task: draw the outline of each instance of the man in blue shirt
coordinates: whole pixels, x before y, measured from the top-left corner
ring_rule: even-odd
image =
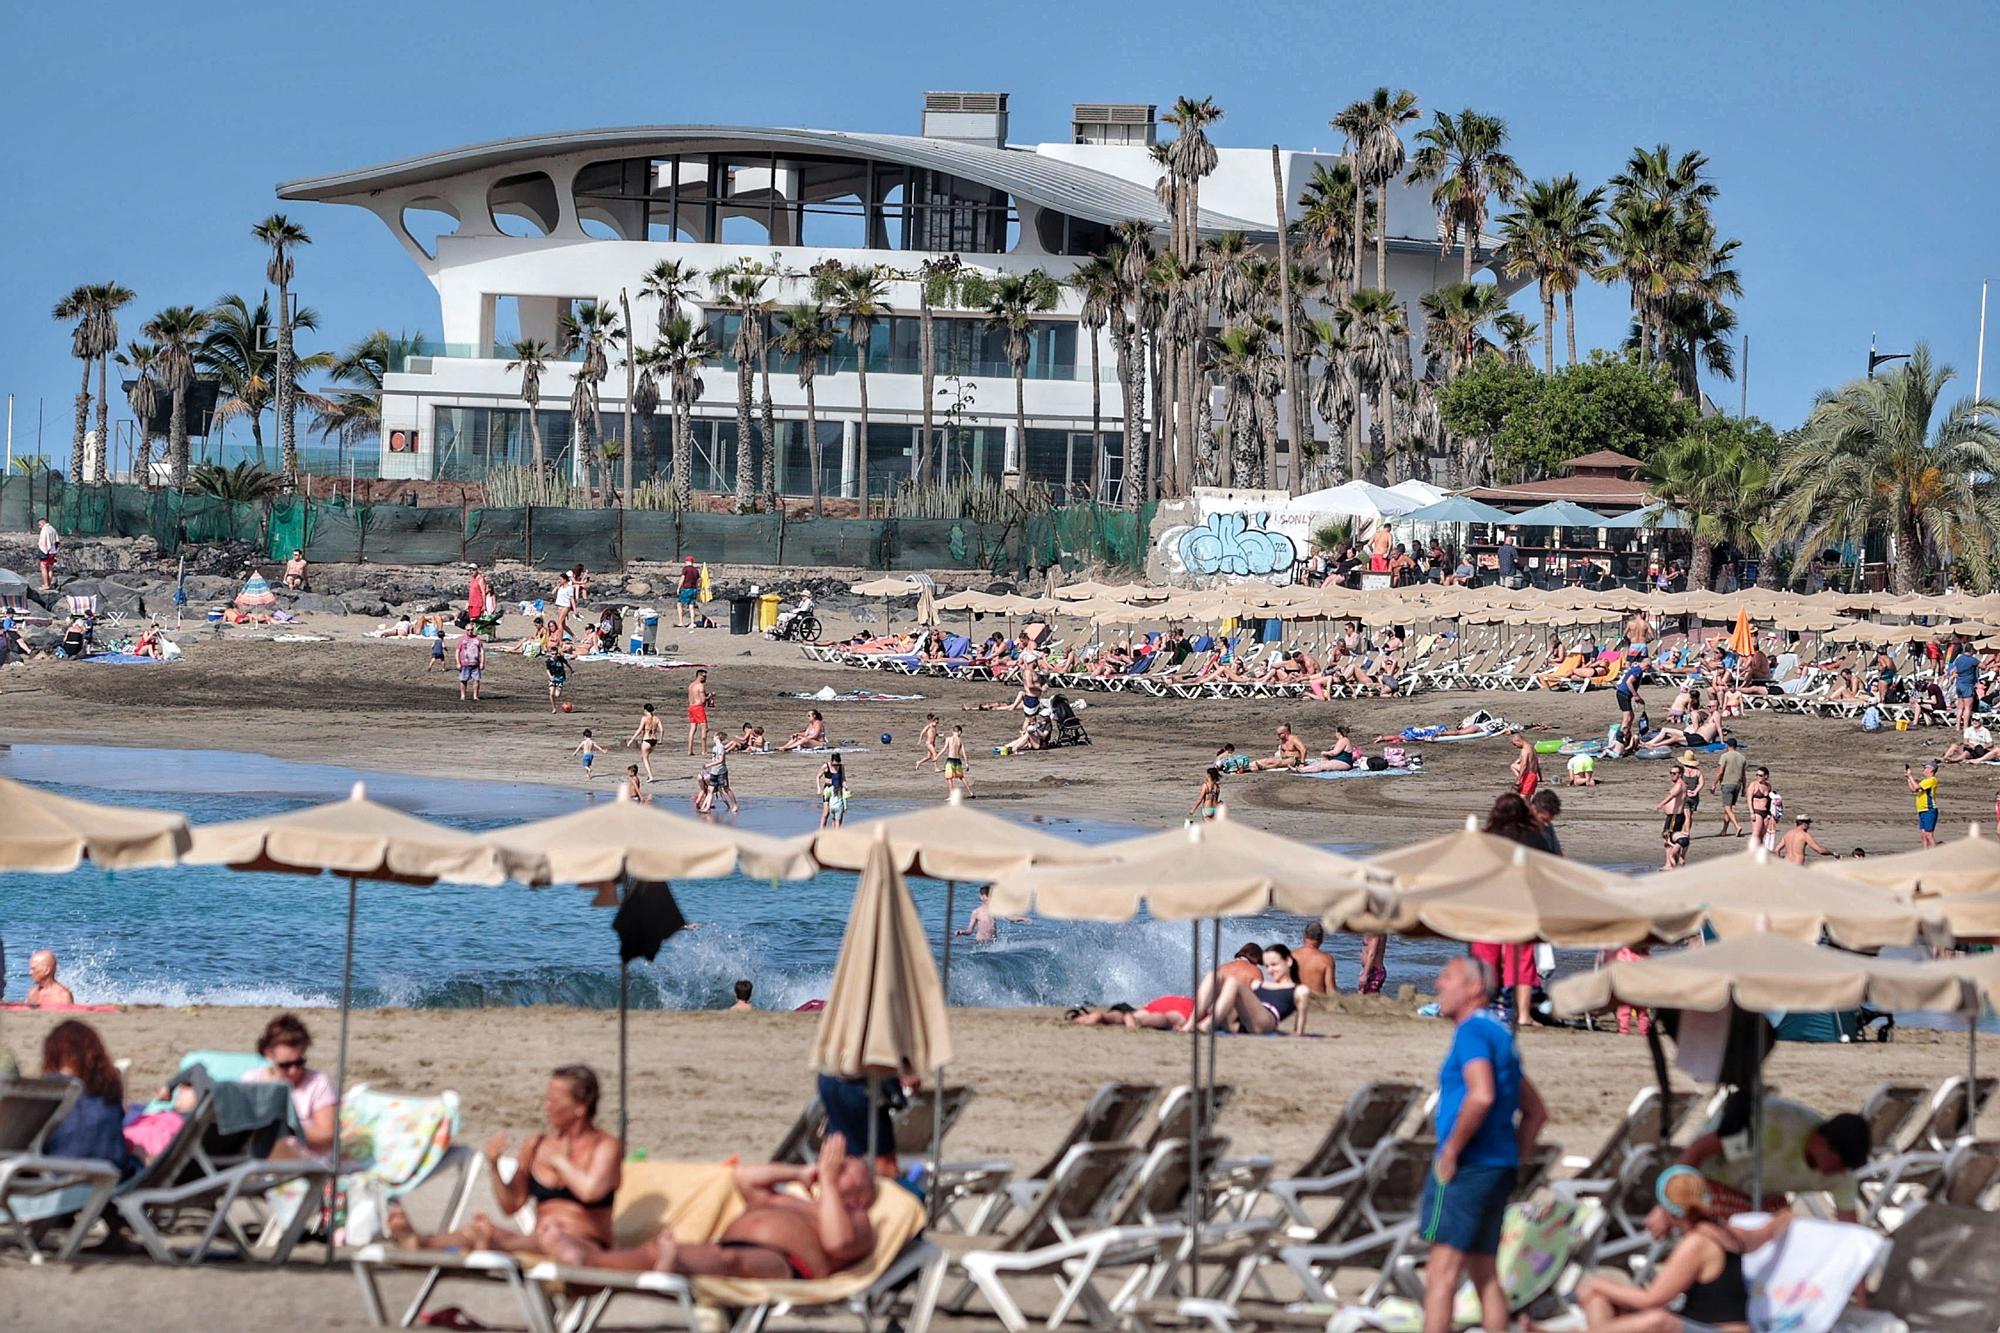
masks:
[[[1980,672],[1979,659],[1972,651],[1968,641],[1962,638],[1958,641],[1956,654],[1950,659],[1949,668],[1954,682],[1958,729],[1962,732],[1970,727],[1976,699]]]
[[[1488,1012],[1493,984],[1482,965],[1464,956],[1447,963],[1436,979],[1440,1011],[1457,1025],[1440,1073],[1440,1099],[1436,1115],[1440,1143],[1424,1188],[1420,1216],[1422,1237],[1432,1244],[1426,1270],[1423,1333],[1451,1333],[1453,1300],[1462,1278],[1469,1275],[1480,1297],[1484,1330],[1505,1333],[1509,1320],[1507,1301],[1497,1273],[1496,1259],[1505,1207],[1516,1186],[1521,1156],[1534,1145],[1547,1114],[1536,1088],[1523,1074],[1511,1033]]]
[[[1629,654],[1625,665],[1615,682],[1615,695],[1621,714],[1620,723],[1629,733],[1636,721],[1635,710],[1637,705],[1643,702],[1639,695],[1639,688],[1646,670],[1645,644],[1631,644],[1628,650]]]

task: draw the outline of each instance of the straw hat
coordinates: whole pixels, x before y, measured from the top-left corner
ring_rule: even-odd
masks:
[[[1684,749],[1678,762],[1681,767],[1694,768],[1700,767],[1693,749]]]

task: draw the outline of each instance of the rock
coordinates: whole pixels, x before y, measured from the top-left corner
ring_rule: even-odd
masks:
[[[346,606],[343,598],[317,593],[306,592],[294,594],[291,608],[299,613],[318,614],[346,614]]]
[[[241,585],[238,581],[217,575],[190,573],[185,584],[189,604],[226,601],[232,598]]]
[[[390,607],[386,602],[357,598],[355,593],[344,594],[339,600],[347,614],[352,614],[375,617],[383,617],[390,614]]]
[[[453,603],[448,600],[434,599],[424,603],[422,607],[423,612],[430,614],[450,611],[454,609]]]
[[[635,579],[627,582],[625,586],[625,593],[630,596],[643,597],[651,595],[653,590],[652,586],[648,581],[641,579]]]

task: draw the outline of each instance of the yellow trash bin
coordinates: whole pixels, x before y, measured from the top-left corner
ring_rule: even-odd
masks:
[[[780,595],[773,593],[760,594],[759,601],[757,627],[760,632],[774,628],[777,622],[781,603]]]

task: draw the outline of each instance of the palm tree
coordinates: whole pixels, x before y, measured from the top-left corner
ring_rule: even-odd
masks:
[[[1734,316],[1723,303],[1742,291],[1732,264],[1737,242],[1718,240],[1710,210],[1718,191],[1706,175],[1707,158],[1697,151],[1676,155],[1664,144],[1652,150],[1635,149],[1624,171],[1611,180],[1616,192],[1610,212],[1605,257],[1592,272],[1601,281],[1626,283],[1631,289],[1638,348],[1644,360],[1666,359],[1669,348],[1668,310],[1681,295],[1717,307],[1713,312],[1681,305],[1682,320],[1726,334]],[[1693,397],[1693,388],[1677,375],[1682,393]],[[1699,349],[1696,345],[1683,359],[1691,366]],[[1682,340],[1699,345],[1700,338]]]
[[[1070,276],[1069,285],[1081,296],[1079,322],[1089,335],[1092,390],[1091,408],[1094,492],[1101,497],[1108,470],[1102,429],[1101,380],[1099,369],[1101,338],[1106,327],[1112,323],[1114,306],[1122,305],[1118,255],[1099,254],[1090,257]]]
[[[869,446],[868,383],[869,345],[875,325],[889,315],[886,269],[867,265],[851,266],[834,263],[823,269],[814,284],[814,299],[828,305],[832,314],[846,323],[849,339],[856,353],[860,414],[857,471],[861,518],[869,517]]]
[[[132,372],[133,377],[125,390],[128,403],[134,413],[139,440],[134,469],[136,481],[151,490],[150,463],[154,434],[150,426],[157,411],[161,386],[157,374],[158,352],[151,343],[134,340],[116,358],[119,364]]]
[[[311,242],[306,232],[281,214],[272,214],[253,228],[253,235],[266,243],[271,252],[267,267],[267,279],[277,287],[279,309],[276,378],[278,387],[276,406],[279,425],[284,474],[288,479],[297,476],[296,415],[293,333],[295,321],[290,311],[289,286],[294,273],[293,251]]]
[[[912,479],[926,475],[935,442],[934,417],[936,349],[934,310],[940,306],[962,305],[968,276],[959,257],[953,254],[924,260],[916,275],[920,299],[920,353],[923,403],[922,434],[913,453]],[[940,456],[940,483],[944,480],[945,460]]]
[[[806,432],[814,518],[824,517],[821,475],[821,448],[818,436],[815,385],[817,373],[823,360],[832,356],[837,345],[837,337],[831,316],[825,306],[817,302],[804,302],[793,305],[786,314],[784,331],[778,336],[779,351],[796,361],[798,382],[806,397]]]
[[[1127,507],[1136,508],[1153,496],[1158,449],[1147,447],[1159,439],[1149,428],[1147,414],[1149,371],[1157,361],[1153,344],[1158,324],[1158,297],[1148,278],[1155,257],[1152,228],[1142,221],[1126,220],[1113,227],[1114,243],[1107,256],[1113,258],[1118,273],[1118,317],[1112,324],[1114,349],[1119,357],[1121,396],[1125,431],[1122,496]]]
[[[316,428],[323,437],[338,438],[343,446],[380,436],[382,388],[387,374],[407,363],[408,358],[429,341],[423,332],[392,335],[380,328],[362,337],[334,359],[329,378],[337,385],[352,386],[323,395],[316,409]]]
[[[1504,120],[1466,109],[1455,118],[1443,111],[1435,112],[1433,124],[1416,134],[1420,146],[1410,163],[1409,183],[1436,181],[1431,198],[1438,215],[1441,254],[1448,254],[1455,236],[1464,235],[1462,282],[1471,282],[1475,252],[1487,221],[1489,201],[1496,196],[1503,204],[1512,201],[1525,177],[1512,157],[1504,151],[1506,128]]]
[[[1005,349],[1015,386],[1016,430],[1011,455],[1002,470],[1018,479],[1025,465],[1026,446],[1025,381],[1035,314],[1054,310],[1060,298],[1061,285],[1044,270],[1036,268],[1025,274],[1002,274],[991,280],[986,295],[986,327],[1004,333]]]
[[[1355,214],[1359,193],[1351,164],[1344,160],[1333,165],[1317,164],[1298,202],[1300,217],[1291,225],[1306,255],[1318,261],[1325,284],[1325,302],[1336,306],[1357,280]]]
[[[200,338],[210,320],[208,314],[189,305],[164,308],[143,326],[142,333],[155,344],[160,378],[171,397],[168,446],[171,484],[176,491],[185,491],[189,472],[189,437],[186,418],[187,397],[195,377],[195,358]]]
[[[195,353],[198,370],[215,376],[224,398],[218,403],[213,420],[218,425],[240,415],[249,419],[257,462],[264,463],[263,414],[278,394],[276,352],[264,345],[264,331],[270,327],[271,312],[268,294],[262,297],[254,310],[240,294],[225,295],[209,312],[209,324]],[[293,360],[290,401],[296,403],[303,397],[316,412],[322,404],[297,382],[302,375],[332,370],[335,358],[324,352]],[[292,318],[293,328],[317,329],[317,312],[303,307]]]
[[[93,304],[89,285],[78,285],[58,301],[52,309],[52,318],[59,322],[72,322],[72,355],[81,362],[81,383],[76,399],[71,457],[73,468],[81,469],[84,460],[85,436],[88,426],[90,402],[90,381],[95,353]]]
[[[706,390],[699,372],[715,354],[704,323],[697,322],[684,313],[678,313],[660,330],[655,352],[661,372],[667,380],[672,411],[672,465],[673,487],[678,507],[687,509],[691,496],[691,423],[693,406]]]
[[[1920,342],[1908,363],[1878,377],[1854,381],[1821,395],[1807,420],[1780,456],[1773,483],[1780,497],[1774,514],[1780,531],[1814,548],[1828,541],[1861,541],[1872,528],[1884,529],[1893,543],[1895,592],[1917,592],[1926,569],[1956,561],[1966,570],[1968,582],[1988,586],[1996,568],[1995,534],[2000,531],[2000,498],[1990,480],[2000,469],[2000,399],[1967,397],[1950,405],[1935,424],[1943,388],[1955,377],[1952,368],[1935,364],[1927,344]]]
[[[1692,552],[1688,578],[1689,591],[1708,591],[1715,580],[1715,550],[1737,538],[1749,521],[1748,515],[1762,510],[1761,496],[1752,501],[1756,509],[1748,508],[1741,480],[1751,460],[1745,455],[1738,432],[1698,427],[1661,450],[1653,463],[1656,488],[1662,499],[1690,516]]]
[[[1515,310],[1503,310],[1493,321],[1496,334],[1499,338],[1501,355],[1509,365],[1525,368],[1530,366],[1529,348],[1539,332],[1539,326]]]
[[[619,331],[623,354],[621,359],[626,375],[626,390],[623,402],[623,440],[617,455],[622,458],[621,496],[627,499],[632,495],[634,458],[637,451],[634,445],[634,417],[637,388],[636,376],[640,359],[635,343],[635,327],[631,314],[629,292],[622,286],[619,293],[619,307],[622,327]],[[607,463],[613,456],[607,448]]]
[[[1349,477],[1358,476],[1361,470],[1359,430],[1359,389],[1354,366],[1354,345],[1350,335],[1351,313],[1343,304],[1331,317],[1310,321],[1306,326],[1306,348],[1321,359],[1322,371],[1312,390],[1312,407],[1319,417],[1327,422],[1329,443],[1324,462],[1315,469],[1316,479],[1309,485],[1302,483],[1303,491],[1315,490],[1330,482],[1329,473],[1337,470],[1330,467],[1336,440],[1344,446],[1345,461],[1342,470]]]
[[[1183,95],[1161,119],[1178,129],[1175,141],[1155,147],[1154,157],[1165,169],[1155,192],[1169,211],[1173,243],[1172,254],[1191,276],[1196,270],[1199,229],[1199,192],[1201,179],[1215,171],[1221,159],[1205,130],[1223,117],[1223,110],[1210,98],[1194,99]],[[1206,383],[1196,375],[1196,363],[1206,331],[1206,312],[1193,313],[1194,293],[1183,291],[1183,319],[1170,321],[1167,343],[1174,358],[1176,472],[1183,472],[1196,447],[1196,402],[1206,403]]]
[[[108,409],[108,362],[117,350],[120,334],[115,313],[135,299],[134,291],[114,282],[90,285],[90,332],[88,341],[97,361],[98,381],[96,426],[99,444],[94,463],[92,481],[100,485],[108,482],[108,461],[110,449]]]
[[[1365,469],[1367,480],[1382,481],[1385,456],[1397,448],[1394,403],[1407,360],[1408,331],[1403,311],[1390,292],[1377,288],[1357,290],[1346,305],[1347,334],[1352,346],[1356,381],[1369,393],[1371,425]]]
[[[515,341],[510,350],[513,358],[504,368],[509,374],[517,370],[521,373],[520,396],[525,405],[531,445],[531,466],[538,477],[545,468],[544,449],[538,418],[541,399],[541,382],[547,363],[553,354],[547,343],[541,340],[524,338]]]
[[[634,353],[638,372],[631,396],[631,411],[637,415],[649,460],[656,458],[655,437],[657,414],[661,401],[658,384],[658,374],[663,368],[662,358],[656,348],[638,348]],[[628,460],[626,490],[628,504],[633,494],[630,465]],[[632,448],[627,450],[627,460],[637,451],[636,436]]]
[[[752,431],[752,417],[755,359],[761,339],[764,280],[748,261],[738,260],[714,269],[707,277],[714,301],[736,314],[737,328],[730,351],[735,363],[737,390],[737,431],[735,501],[739,514],[754,509],[757,479]]]
[[[1605,234],[1600,215],[1605,191],[1600,187],[1584,193],[1572,173],[1530,184],[1521,193],[1517,209],[1501,219],[1500,232],[1506,243],[1504,269],[1509,277],[1535,276],[1543,310],[1544,371],[1554,372],[1555,299],[1559,292],[1563,298],[1568,328],[1568,362],[1576,362],[1573,298],[1581,277],[1600,263]]]
[[[1423,294],[1419,303],[1425,318],[1424,353],[1427,360],[1442,368],[1444,382],[1448,382],[1473,364],[1481,354],[1495,349],[1485,330],[1508,312],[1505,296],[1493,284],[1466,282],[1451,283]]]
[[[1359,282],[1361,248],[1367,233],[1364,223],[1370,192],[1374,192],[1375,287],[1386,288],[1386,187],[1402,172],[1407,160],[1400,129],[1420,116],[1418,98],[1408,89],[1393,91],[1381,85],[1367,98],[1356,101],[1345,108],[1329,123],[1346,134],[1351,170],[1358,187],[1353,204],[1354,260],[1355,282]]]
[[[1211,363],[1221,379],[1226,392],[1225,425],[1230,447],[1225,453],[1232,474],[1226,484],[1267,486],[1275,453],[1276,421],[1276,398],[1282,383],[1282,349],[1275,345],[1271,330],[1263,323],[1225,327],[1210,342]]]
[[[681,311],[681,306],[690,303],[701,289],[701,281],[694,267],[679,260],[661,260],[653,265],[642,278],[639,290],[642,297],[654,300],[658,305],[656,328],[662,334]]]
[[[609,373],[608,345],[620,332],[618,315],[605,301],[581,301],[560,318],[560,350],[564,356],[581,351],[581,358],[574,376],[570,404],[572,419],[573,472],[589,485],[588,468],[596,453],[595,442],[600,424],[600,386]],[[611,490],[607,474],[603,502],[609,507]]]

